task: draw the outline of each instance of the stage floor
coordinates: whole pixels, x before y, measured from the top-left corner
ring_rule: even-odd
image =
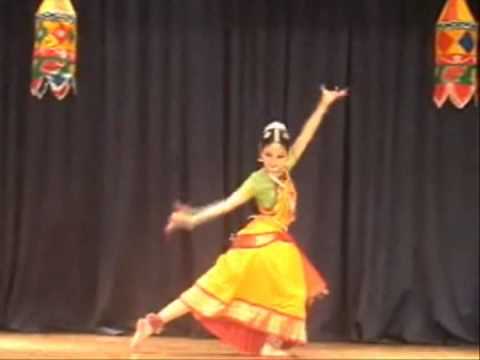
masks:
[[[253,358],[247,356],[243,356],[216,340],[202,340],[156,336],[146,340],[138,351],[130,352],[128,346],[129,337],[103,336],[79,334],[38,334],[0,333],[0,359],[146,359],[209,359],[213,360],[226,359],[240,360]],[[350,343],[311,343],[306,346],[294,349],[294,358],[305,359],[479,359],[479,348],[474,346],[470,347],[456,347],[393,345],[359,344]]]

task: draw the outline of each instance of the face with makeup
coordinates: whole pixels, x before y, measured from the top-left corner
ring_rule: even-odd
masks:
[[[284,174],[287,170],[288,156],[288,152],[286,148],[280,143],[275,143],[275,142],[267,145],[262,148],[259,155],[260,155],[259,160],[263,165],[264,170],[269,174],[276,176],[280,176]]]

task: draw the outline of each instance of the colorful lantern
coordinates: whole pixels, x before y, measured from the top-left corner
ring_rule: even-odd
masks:
[[[462,108],[473,98],[478,98],[477,85],[478,87],[477,69],[478,25],[471,13],[465,0],[447,0],[436,25],[436,42],[435,75],[435,83],[433,99],[438,108],[442,107],[448,97],[457,108]]]
[[[54,96],[59,100],[65,98],[71,90],[75,93],[75,78],[77,45],[77,21],[75,11],[70,0],[44,0],[41,4],[36,14],[35,25],[35,40],[33,56],[31,90],[31,94],[41,99],[50,87]]]

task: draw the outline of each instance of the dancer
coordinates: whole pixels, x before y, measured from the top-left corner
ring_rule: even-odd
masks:
[[[225,199],[205,207],[196,209],[183,205],[177,205],[166,227],[167,233],[180,229],[192,230],[199,225],[225,214],[252,199],[256,201],[259,213],[251,217],[249,222],[240,230],[232,236],[230,249],[219,257],[215,265],[197,280],[194,285],[157,313],[150,313],[137,321],[136,330],[130,344],[133,349],[148,336],[160,333],[166,324],[179,317],[190,313],[210,332],[226,343],[234,346],[242,352],[265,356],[289,356],[287,349],[306,342],[306,326],[307,308],[314,300],[329,293],[326,283],[297,245],[296,241],[288,232],[289,225],[294,221],[297,195],[290,173],[306,148],[331,105],[348,94],[346,89],[329,90],[322,86],[321,98],[316,108],[304,125],[300,134],[290,147],[290,137],[285,125],[276,121],[265,127],[259,145],[259,161],[263,166],[251,174],[235,192]]]

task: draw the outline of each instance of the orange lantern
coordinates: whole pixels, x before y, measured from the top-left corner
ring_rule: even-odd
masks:
[[[435,70],[435,82],[433,99],[437,107],[441,108],[448,98],[458,108],[464,108],[472,98],[477,98],[478,77],[477,70],[478,25],[471,13],[465,0],[447,0],[436,25]]]

